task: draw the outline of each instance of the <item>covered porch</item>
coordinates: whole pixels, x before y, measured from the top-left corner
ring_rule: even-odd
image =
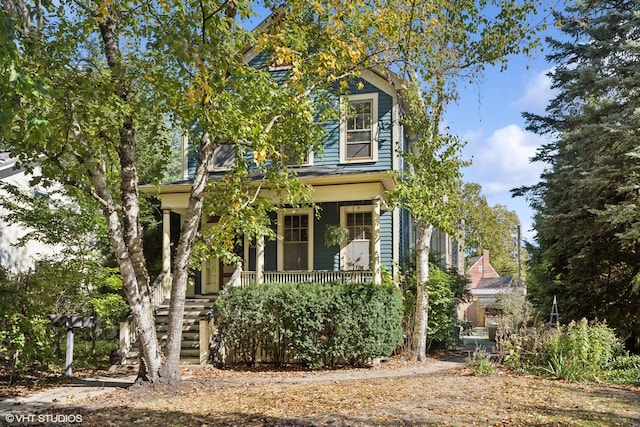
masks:
[[[367,182],[353,182],[355,176],[349,175],[349,182],[338,182],[346,177],[329,177],[312,179],[313,190],[312,201],[320,208],[317,212],[310,208],[294,209],[285,207],[271,218],[278,240],[257,239],[253,241],[244,240],[238,254],[242,260],[236,265],[226,265],[215,259],[204,262],[188,290],[188,296],[216,296],[225,286],[261,283],[314,282],[318,283],[341,282],[346,283],[381,282],[383,268],[394,275],[400,251],[399,239],[393,237],[399,228],[400,216],[397,210],[386,209],[382,196],[390,187],[388,176],[382,173],[366,173]],[[162,186],[159,195],[163,216],[163,230],[162,255],[163,269],[167,274],[158,288],[163,297],[169,295],[171,272],[172,223],[176,227],[175,215],[181,215],[186,211],[191,183],[179,183]],[[325,232],[329,226],[342,228],[349,238],[339,244],[327,244]]]

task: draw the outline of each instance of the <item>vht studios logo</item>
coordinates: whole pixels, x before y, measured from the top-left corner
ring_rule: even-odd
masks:
[[[57,423],[61,424],[82,423],[82,415],[76,414],[8,414],[4,416],[4,420],[9,424],[38,423],[49,423],[53,424]]]

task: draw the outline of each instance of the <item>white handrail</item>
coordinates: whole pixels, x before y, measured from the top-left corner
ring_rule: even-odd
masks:
[[[350,271],[346,270],[337,271],[331,270],[318,270],[314,271],[292,271],[264,272],[264,283],[302,283],[306,282],[313,283],[329,283],[333,282],[350,283],[364,283],[373,281],[373,271],[369,270],[354,270]],[[240,278],[240,284],[243,286],[256,281],[256,271],[242,271]]]

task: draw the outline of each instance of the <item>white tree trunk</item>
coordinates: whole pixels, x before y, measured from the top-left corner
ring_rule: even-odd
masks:
[[[107,222],[109,236],[123,281],[126,299],[130,306],[133,317],[136,324],[138,336],[140,341],[140,369],[138,375],[138,380],[154,383],[160,382],[159,370],[161,365],[161,356],[156,333],[152,302],[148,282],[140,283],[138,279],[139,275],[136,271],[135,264],[130,254],[131,250],[127,245],[124,237],[120,218],[116,209],[116,205],[110,193],[104,168],[88,167],[97,196],[102,202],[103,214]],[[89,159],[88,164],[93,163]]]
[[[185,215],[177,250],[173,274],[170,305],[168,324],[168,336],[166,352],[167,356],[164,368],[162,370],[162,374],[169,383],[176,383],[180,381],[179,363],[182,338],[182,331],[188,276],[189,261],[201,219],[203,202],[208,178],[208,166],[213,155],[215,147],[210,138],[208,133],[204,132],[200,142],[199,156],[186,214]]]
[[[420,224],[418,233],[416,269],[417,277],[416,302],[414,322],[414,327],[412,337],[412,359],[420,361],[426,359],[427,326],[428,326],[428,298],[427,287],[429,280],[429,261],[430,243],[433,229],[433,225],[421,226]]]
[[[139,197],[136,158],[136,137],[133,117],[129,116],[125,118],[119,130],[120,143],[116,148],[120,164],[120,210],[113,199],[107,180],[106,166],[95,159],[85,159],[98,200],[102,205],[104,215],[107,221],[110,239],[119,267],[125,291],[125,295],[135,321],[140,342],[140,367],[137,380],[153,383],[161,382],[160,370],[162,358],[155,327],[154,309],[142,243],[142,234],[139,216]],[[129,102],[130,86],[126,81],[121,64],[121,53],[119,44],[118,17],[109,6],[99,24],[105,55],[114,85],[114,93],[125,103]],[[76,129],[77,135],[82,134],[79,125]]]

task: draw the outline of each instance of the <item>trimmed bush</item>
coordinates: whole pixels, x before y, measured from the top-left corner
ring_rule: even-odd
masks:
[[[290,363],[301,363],[312,369],[346,363],[356,366],[364,364],[369,358],[391,354],[402,341],[402,295],[394,286],[363,284],[340,284],[290,283],[286,284],[254,284],[244,287],[227,288],[214,305],[213,316],[217,331],[218,349],[224,349],[233,362],[253,364],[259,360],[272,362],[279,366]]]

